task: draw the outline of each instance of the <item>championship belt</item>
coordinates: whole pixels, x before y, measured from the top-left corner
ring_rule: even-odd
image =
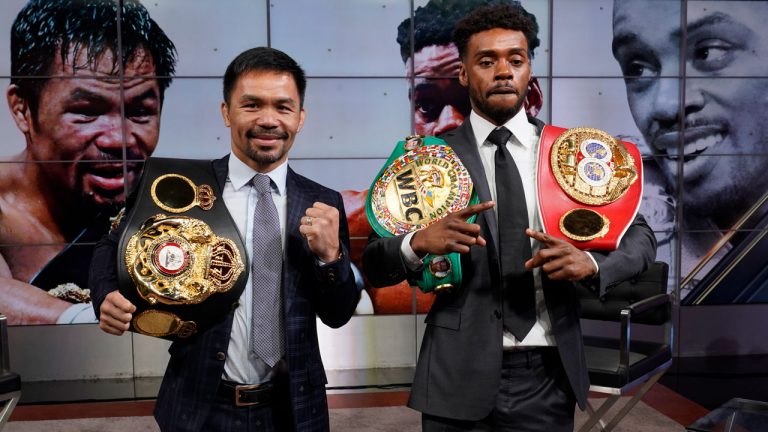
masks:
[[[237,304],[248,277],[244,261],[247,257],[242,239],[225,205],[210,161],[154,158],[150,158],[146,163],[135,201],[128,215],[118,248],[118,283],[121,294],[138,307],[131,322],[131,330],[146,335],[174,340],[186,338],[203,331],[224,318]]]
[[[368,193],[366,204],[366,217],[374,230],[380,237],[392,237],[416,231],[426,227],[451,213],[480,201],[474,193],[470,175],[454,151],[440,138],[415,135],[399,142],[386,163],[376,177]],[[429,254],[423,259],[424,269],[417,284],[424,293],[460,286],[462,278],[459,252],[442,255]],[[467,222],[473,222],[477,215],[473,215]]]
[[[545,126],[541,135],[537,178],[538,188],[538,203],[545,233],[564,239],[582,250],[614,250],[637,214],[642,196],[642,163],[639,151],[633,144],[621,141],[598,129],[586,128],[567,129],[550,126]]]

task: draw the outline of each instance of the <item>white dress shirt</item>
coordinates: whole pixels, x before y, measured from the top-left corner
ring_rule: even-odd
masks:
[[[250,339],[252,308],[252,280],[250,275],[239,301],[240,306],[235,310],[234,317],[224,369],[223,378],[232,381],[245,384],[256,384],[267,381],[274,375],[274,369],[267,365],[250,350]],[[258,196],[251,182],[257,172],[237,158],[233,153],[229,158],[228,176],[223,191],[223,199],[244,241],[248,257],[247,264],[250,266],[254,231],[253,216]],[[286,162],[266,174],[272,181],[273,190],[271,195],[276,207],[280,222],[284,253],[287,205],[286,184],[288,166]],[[282,360],[274,368],[281,367]]]
[[[513,134],[506,146],[515,162],[522,180],[527,208],[529,227],[537,231],[542,231],[538,210],[536,177],[539,145],[539,138],[535,126],[528,122],[525,110],[521,110],[504,125]],[[545,303],[542,286],[541,268],[533,268],[535,293],[536,321],[532,328],[522,341],[517,340],[506,328],[503,334],[503,348],[513,348],[517,346],[552,346],[556,345],[551,328],[551,322]],[[492,199],[498,203],[495,186],[495,163],[494,159],[497,146],[485,140],[496,126],[472,111],[469,118],[484,168]],[[531,240],[532,254],[536,254],[540,247],[540,242]],[[493,207],[494,212],[498,215],[497,207]]]

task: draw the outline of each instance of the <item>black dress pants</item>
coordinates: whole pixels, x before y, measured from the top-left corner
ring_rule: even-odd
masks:
[[[516,350],[504,351],[501,382],[494,408],[487,417],[478,421],[466,421],[434,416],[427,414],[422,414],[422,428],[424,432],[475,431],[555,432],[572,432],[576,400],[569,383],[556,348],[547,347],[520,351]]]

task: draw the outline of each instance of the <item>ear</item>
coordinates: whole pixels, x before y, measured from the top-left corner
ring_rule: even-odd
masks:
[[[29,134],[31,122],[31,115],[28,103],[21,95],[19,87],[12,83],[8,88],[6,93],[8,106],[11,113],[12,117],[18,128],[23,134]]]
[[[460,65],[459,77],[459,81],[462,86],[467,87],[469,83],[469,81],[466,68],[464,63],[462,62]]]
[[[300,119],[299,124],[297,129],[297,133],[300,132],[303,127],[304,121],[305,121],[306,113],[305,109],[302,106],[300,113]]]
[[[226,127],[230,127],[231,126],[229,117],[228,106],[226,102],[222,102],[221,105],[221,113]]]

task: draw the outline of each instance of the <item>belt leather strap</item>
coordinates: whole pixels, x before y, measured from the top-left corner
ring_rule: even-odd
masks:
[[[271,403],[273,399],[273,384],[270,382],[253,385],[246,385],[228,381],[222,380],[217,391],[218,396],[226,399],[238,407],[242,406],[265,405]]]

